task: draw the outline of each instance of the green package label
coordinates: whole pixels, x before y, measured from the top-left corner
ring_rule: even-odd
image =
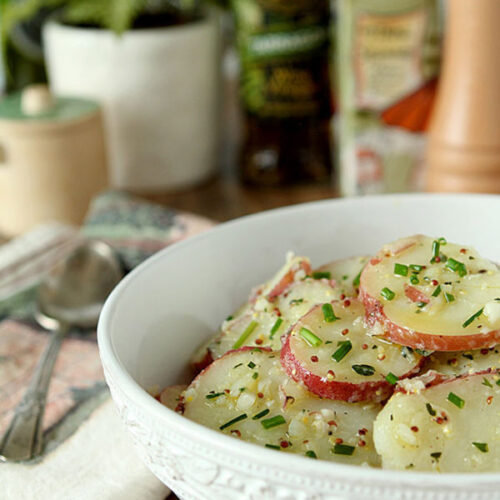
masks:
[[[238,34],[238,44],[242,68],[241,81],[241,96],[246,110],[258,116],[283,118],[329,114],[328,47],[329,43],[328,20],[328,2],[313,0],[298,2],[291,10],[289,2],[257,0],[234,0],[233,4],[236,15]]]

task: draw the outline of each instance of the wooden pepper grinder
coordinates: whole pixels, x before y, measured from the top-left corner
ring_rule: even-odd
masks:
[[[500,0],[448,0],[447,26],[444,50],[444,65],[430,128],[428,154],[427,191],[500,193]]]

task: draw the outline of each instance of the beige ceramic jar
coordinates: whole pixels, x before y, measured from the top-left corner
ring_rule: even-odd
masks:
[[[428,159],[427,189],[431,191],[500,193],[500,37],[499,32],[500,0],[449,0],[447,28],[444,55],[444,66],[431,126]]]
[[[52,220],[76,224],[81,223],[93,196],[107,186],[105,147],[101,113],[98,105],[92,101],[68,98],[53,100],[45,86],[27,88],[22,94],[15,94],[0,101],[0,233],[11,237],[28,230],[36,224]]]

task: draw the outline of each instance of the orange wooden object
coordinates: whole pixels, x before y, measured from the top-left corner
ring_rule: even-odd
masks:
[[[444,52],[444,64],[433,114],[431,119],[428,158],[427,190],[431,191],[500,193],[500,0],[450,0],[448,4],[448,21]]]

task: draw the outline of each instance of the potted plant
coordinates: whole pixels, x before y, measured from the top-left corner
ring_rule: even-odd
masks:
[[[112,185],[140,192],[169,188],[183,188],[206,179],[214,170],[217,154],[217,141],[219,69],[219,29],[217,12],[196,0],[41,0],[18,1],[0,0],[3,31],[6,35],[14,25],[43,7],[58,7],[58,11],[43,26],[43,39],[47,71],[51,88],[55,94],[87,97],[99,100],[104,107]]]

